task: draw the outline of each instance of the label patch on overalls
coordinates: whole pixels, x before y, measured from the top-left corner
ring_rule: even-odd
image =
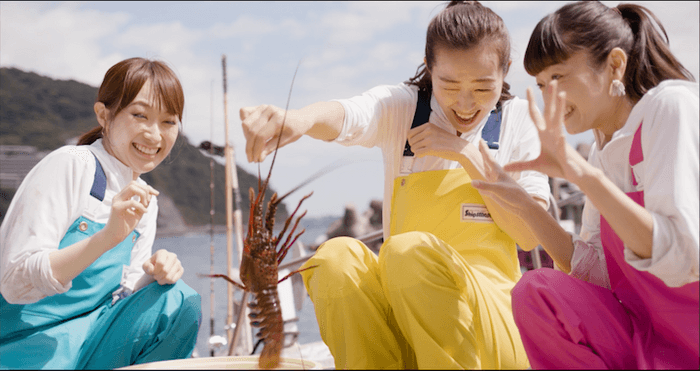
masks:
[[[489,223],[493,223],[493,220],[485,205],[481,204],[462,204],[461,211],[461,221]]]

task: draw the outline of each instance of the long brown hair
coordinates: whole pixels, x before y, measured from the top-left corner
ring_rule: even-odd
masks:
[[[499,64],[504,74],[508,72],[510,57],[510,38],[506,27],[501,17],[477,1],[451,1],[446,7],[432,19],[428,27],[426,39],[425,52],[426,63],[421,64],[418,68],[415,76],[405,82],[410,85],[415,85],[422,89],[432,88],[432,82],[430,72],[435,63],[435,55],[438,48],[444,48],[466,50],[476,47],[483,42],[489,42],[495,47],[499,56]],[[514,98],[509,92],[510,85],[504,81],[499,102]]]
[[[141,90],[146,81],[150,79],[158,108],[164,108],[170,114],[177,115],[181,123],[184,107],[184,93],[179,80],[175,74],[164,62],[136,57],[124,60],[114,65],[108,70],[98,91],[96,102],[102,102],[109,111],[109,122],[123,109],[131,103]],[[103,128],[99,125],[80,137],[78,145],[92,144],[95,140],[103,137]]]
[[[597,1],[584,1],[565,5],[554,13],[547,15],[538,23],[531,36],[524,58],[525,69],[530,75],[535,76],[547,67],[566,61],[574,52],[587,51],[590,55],[591,67],[598,68],[604,63],[613,48],[618,47],[628,55],[627,65],[624,77],[625,90],[633,102],[637,102],[647,91],[667,79],[677,79],[694,81],[693,75],[671,54],[668,44],[668,36],[660,22],[652,12],[643,6],[632,4],[620,4],[614,8],[610,8]]]

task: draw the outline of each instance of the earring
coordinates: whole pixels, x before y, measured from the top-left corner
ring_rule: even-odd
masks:
[[[619,80],[615,79],[611,82],[611,84],[609,90],[609,94],[614,97],[620,96],[624,96],[626,93],[624,84]]]

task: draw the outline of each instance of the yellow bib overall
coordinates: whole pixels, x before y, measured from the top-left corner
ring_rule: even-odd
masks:
[[[463,168],[415,173],[395,179],[391,218],[390,236],[382,246],[378,257],[359,241],[348,237],[341,237],[326,241],[303,267],[318,266],[301,273],[314,305],[322,338],[333,354],[337,368],[397,368],[466,369],[527,368],[529,364],[512,314],[510,291],[521,275],[514,241],[493,223],[481,197],[471,185],[471,180]]]

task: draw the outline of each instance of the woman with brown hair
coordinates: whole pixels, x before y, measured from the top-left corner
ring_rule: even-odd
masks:
[[[338,369],[415,368],[528,368],[528,362],[511,312],[510,291],[521,275],[515,243],[528,250],[537,245],[528,233],[527,221],[513,218],[471,186],[472,179],[483,179],[482,154],[477,147],[484,141],[499,163],[531,159],[536,157],[539,144],[528,113],[527,101],[512,97],[504,80],[511,62],[509,34],[500,16],[477,2],[452,2],[431,21],[427,31],[425,59],[416,76],[403,84],[375,87],[361,95],[347,99],[315,103],[301,109],[286,111],[266,105],[241,109],[248,161],[262,161],[275,147],[285,114],[286,120],[281,138],[282,146],[294,142],[303,135],[348,145],[382,148],[385,176],[383,223],[385,240],[378,257],[360,241],[347,237],[334,238],[321,245],[314,256],[302,267],[317,266],[301,273],[314,305],[322,337],[329,347]],[[524,195],[546,208],[549,192],[546,176],[533,171],[513,174],[528,193]]]
[[[560,369],[699,369],[698,345],[700,308],[698,298],[699,257],[698,158],[698,131],[699,111],[698,84],[670,51],[663,27],[647,8],[633,4],[621,4],[611,9],[600,2],[576,2],[565,6],[542,19],[533,32],[525,56],[525,66],[543,92],[545,103],[544,117],[533,111],[542,146],[540,156],[535,160],[510,164],[503,168],[508,171],[538,170],[576,184],[587,196],[580,235],[569,235],[548,216],[529,212],[528,217],[539,220],[535,232],[545,248],[563,272],[545,268],[527,272],[513,289],[513,313],[533,368]],[[592,130],[596,139],[587,161],[565,142],[562,125],[572,134]],[[505,201],[503,183],[475,185],[485,193]],[[532,107],[535,101],[528,92]]]
[[[82,137],[76,146],[64,146],[47,155],[30,172],[17,190],[0,229],[0,368],[39,369],[78,369],[87,368],[110,369],[140,363],[187,357],[193,352],[201,316],[199,295],[180,280],[184,269],[175,254],[162,250],[152,253],[158,210],[156,198],[158,192],[138,177],[157,167],[169,154],[177,138],[184,105],[184,95],[178,78],[165,63],[132,57],[118,63],[108,70],[100,87],[94,108],[99,126]]]

